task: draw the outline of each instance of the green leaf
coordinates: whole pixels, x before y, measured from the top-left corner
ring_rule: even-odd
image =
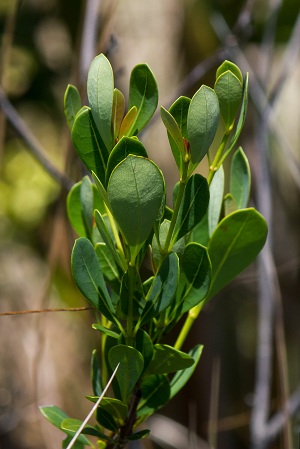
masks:
[[[143,430],[136,432],[128,436],[127,438],[129,441],[133,441],[143,439],[150,435],[150,430],[148,429],[143,429]]]
[[[118,339],[120,335],[114,331],[106,327],[105,327],[98,323],[94,323],[93,325],[92,323],[92,328],[96,330],[98,330],[102,333],[116,339]]]
[[[224,216],[226,216],[236,211],[237,209],[237,207],[233,196],[229,193],[225,195],[224,200]]]
[[[74,435],[82,425],[82,421],[75,419],[71,418],[67,418],[63,420],[62,425],[62,430],[67,431],[68,431]],[[96,436],[102,438],[103,434],[98,431],[95,427],[88,425],[86,425],[81,432],[81,434],[91,435],[92,436]]]
[[[225,60],[219,67],[216,72],[216,79],[217,79],[223,74],[228,71],[232,72],[237,78],[240,82],[242,85],[243,81],[243,76],[238,66],[231,62],[232,61]]]
[[[62,428],[62,424],[65,419],[69,418],[67,414],[57,406],[42,406],[44,407],[39,407],[41,412],[46,419],[53,425],[59,429],[64,431],[67,435],[72,436],[74,435],[74,432]],[[78,439],[77,440],[78,442],[86,445],[91,446],[91,444],[87,438],[83,435],[79,435]]]
[[[160,344],[154,344],[154,354],[151,362],[147,370],[147,374],[165,374],[173,372],[187,368],[194,364],[194,360],[191,356],[168,345]]]
[[[163,177],[161,172],[153,162],[144,158],[130,155],[118,165],[113,171],[110,177],[107,190],[108,197],[111,209],[129,245],[134,247],[144,242],[148,237],[150,233],[154,222],[159,214],[165,193],[165,186]]]
[[[142,354],[144,361],[144,368],[143,372],[145,372],[148,366],[152,359],[154,350],[152,341],[150,337],[147,333],[147,332],[142,329],[138,329],[135,340],[135,348]]]
[[[249,199],[250,194],[251,180],[250,168],[248,160],[246,156],[241,147],[239,147],[232,158],[230,178],[230,192],[233,198],[238,209],[241,209],[247,207]]]
[[[129,303],[128,299],[130,295],[129,290],[129,275],[127,270],[123,275],[121,284],[120,295],[119,293],[120,298],[119,303],[117,309],[117,315],[119,319],[125,320],[130,312],[129,309]],[[140,285],[140,280],[139,273],[137,273],[135,267],[129,268],[134,272],[135,272],[134,276],[135,282],[133,289],[133,297],[132,312],[133,319],[138,319],[140,315],[142,310],[143,304],[140,304],[143,299],[143,291],[141,283]]]
[[[78,90],[75,86],[68,84],[67,88],[64,95],[64,111],[67,122],[70,129],[72,129],[75,119],[76,116],[80,109],[81,109],[82,105],[80,94]]]
[[[136,118],[131,128],[131,135],[135,135],[139,133],[148,122],[156,110],[158,102],[158,93],[157,84],[154,76],[147,64],[139,64],[134,67],[131,73],[129,91],[129,109],[136,105],[138,112]]]
[[[125,100],[124,96],[121,91],[116,88],[114,89],[113,98],[112,116],[113,138],[113,144],[116,143],[117,139],[119,135],[120,128],[123,118],[125,110]]]
[[[127,113],[122,121],[119,133],[119,139],[120,139],[124,136],[130,136],[133,134],[132,127],[136,119],[138,111],[136,106],[133,106]]]
[[[212,89],[204,85],[194,94],[189,107],[187,125],[191,155],[191,162],[194,164],[198,164],[206,154],[212,143],[216,133],[218,125],[220,112],[218,99],[213,89]]]
[[[117,432],[118,430],[118,424],[112,415],[106,410],[104,408],[98,407],[96,413],[98,423],[106,429],[110,430],[113,432]]]
[[[208,222],[208,210],[200,222],[194,227],[189,236],[189,241],[198,243],[207,247],[209,239]]]
[[[135,138],[125,137],[124,135],[115,146],[111,152],[107,163],[106,180],[107,183],[112,172],[115,167],[126,158],[129,154],[143,157],[148,158],[147,152],[145,148],[141,142]]]
[[[121,401],[115,398],[105,397],[104,397],[100,403],[100,407],[109,412],[120,425],[123,425],[126,418],[128,412],[128,408],[126,404],[125,404]]]
[[[179,269],[179,264],[178,257],[175,253],[171,253],[166,256],[154,278],[153,282],[147,296],[146,304],[140,319],[141,321],[141,326],[152,319],[154,317],[158,315],[170,305],[174,298],[178,283]]]
[[[219,76],[216,81],[214,88],[217,95],[219,101],[220,111],[225,127],[225,132],[228,133],[231,131],[234,125],[236,115],[241,104],[242,97],[243,91],[243,83],[230,71],[226,71]]]
[[[91,110],[88,108],[83,108],[82,111],[77,114],[72,130],[72,141],[78,155],[89,171],[96,173],[102,183],[105,183],[105,173],[108,156],[108,152],[101,138],[93,119]]]
[[[114,309],[109,296],[101,270],[99,261],[92,244],[87,238],[78,238],[75,242],[71,257],[72,275],[80,291],[96,309],[100,311],[108,320],[115,323]]]
[[[92,382],[93,393],[99,397],[102,393],[103,389],[101,381],[101,376],[100,365],[97,351],[95,348],[92,352],[91,363],[91,384]]]
[[[150,416],[155,412],[165,405],[168,401],[170,396],[170,384],[168,379],[166,375],[160,374],[162,375],[153,374],[145,377],[141,385],[142,397],[140,402],[139,402],[137,414],[138,416],[143,418],[143,420]]]
[[[80,191],[80,199],[82,215],[87,237],[91,240],[92,236],[93,220],[93,210],[94,201],[93,188],[89,179],[86,175],[82,180]]]
[[[156,235],[153,236],[152,245],[152,253],[153,261],[156,267],[158,267],[161,259],[161,253],[160,248],[164,247],[170,226],[170,221],[165,219],[161,224],[159,227],[159,237],[160,247],[158,245]],[[184,238],[180,238],[172,247],[172,252],[176,253],[179,257],[182,255],[185,247],[185,242]]]
[[[210,186],[210,198],[208,210],[208,221],[209,235],[211,236],[218,224],[220,217],[223,201],[224,191],[224,187],[225,179],[223,167],[221,166],[217,171],[214,176]]]
[[[123,345],[116,345],[110,349],[108,356],[109,361],[111,369],[114,370],[119,362],[120,364],[116,374],[116,378],[120,389],[121,397],[123,402],[127,403],[128,399],[140,377],[142,373],[144,365],[142,354],[137,350],[129,346]]]
[[[254,261],[258,254],[264,246],[267,235],[267,225],[262,215],[252,208],[237,211],[227,216],[221,221],[211,237],[208,247],[208,251],[212,265],[212,276],[211,289],[209,293],[209,298],[213,297],[216,293]]]
[[[188,140],[187,124],[187,120],[189,107],[191,100],[190,98],[184,96],[180,96],[171,106],[169,109],[169,111],[175,119],[178,125],[180,130],[183,137]]]
[[[111,126],[112,120],[113,99],[114,95],[114,80],[112,68],[107,58],[102,53],[92,60],[88,74],[87,83],[87,93],[94,120],[104,143],[108,151],[110,151],[112,146]]]
[[[175,318],[183,314],[204,300],[208,293],[210,288],[211,278],[211,265],[206,248],[198,243],[191,242],[186,247],[181,262],[181,272],[179,285],[176,297],[176,307]]]
[[[161,117],[164,124],[168,132],[168,134],[172,139],[171,143],[171,147],[174,158],[180,173],[182,172],[182,162],[185,157],[185,148],[183,138],[179,127],[175,119],[170,112],[166,110],[162,105],[161,107]]]
[[[107,264],[111,267],[115,277],[119,278],[118,274],[113,267],[115,266],[114,261],[122,268],[123,266],[119,253],[118,253],[114,242],[112,238],[112,234],[108,226],[109,226],[108,219],[105,223],[105,217],[107,216],[102,216],[98,210],[95,210],[94,216],[96,225],[103,240],[107,247],[108,252],[110,256],[111,261],[107,260]],[[102,247],[99,251],[105,251]],[[97,250],[97,246],[96,251],[99,256]]]
[[[203,345],[197,345],[196,347],[192,349],[189,353],[189,355],[193,358],[194,362],[192,366],[186,369],[177,372],[170,382],[170,399],[174,397],[185,385],[192,375],[200,359],[201,353],[202,355]]]
[[[189,232],[199,223],[206,213],[209,202],[209,187],[206,178],[199,174],[195,174],[190,177],[186,186],[181,204],[172,239],[172,243],[178,240]]]

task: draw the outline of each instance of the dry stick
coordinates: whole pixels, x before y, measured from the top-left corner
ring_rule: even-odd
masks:
[[[51,308],[32,310],[11,311],[5,312],[0,312],[0,317],[3,316],[14,316],[18,315],[35,314],[39,313],[60,312],[77,312],[81,311],[96,310],[92,307],[75,307],[73,308]]]
[[[105,395],[110,385],[114,378],[119,367],[120,363],[118,363],[108,382],[101,395],[81,425],[77,431],[69,444],[66,449],[71,449],[75,443],[78,437],[84,428],[88,421],[89,421],[93,414],[97,409],[101,401]]]
[[[5,94],[2,87],[0,85],[0,107],[7,119],[19,135],[24,141],[28,147],[32,154],[40,163],[45,170],[57,181],[66,189],[68,190],[72,187],[73,183],[66,175],[58,170],[47,157],[44,149],[22,119],[8,99]]]

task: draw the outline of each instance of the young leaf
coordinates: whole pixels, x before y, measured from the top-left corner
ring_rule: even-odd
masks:
[[[203,345],[197,345],[196,347],[192,349],[189,353],[189,355],[193,358],[194,362],[192,366],[183,370],[177,372],[170,382],[170,399],[176,395],[184,386],[190,378],[195,370],[196,367],[200,359],[201,353],[202,355]]]
[[[138,407],[137,415],[144,420],[162,407],[168,402],[170,395],[170,384],[168,379],[166,375],[161,374],[161,375],[154,374],[145,377],[141,385],[142,397]]]
[[[78,155],[89,171],[95,172],[103,184],[105,183],[105,172],[108,156],[108,152],[103,142],[93,119],[91,110],[88,108],[83,108],[77,115],[72,130],[72,141]]]
[[[94,201],[93,188],[89,179],[86,175],[82,181],[80,192],[80,199],[83,222],[85,227],[87,237],[91,240],[92,239],[93,217],[93,210]]]
[[[61,426],[62,430],[67,431],[73,434],[74,435],[78,430],[82,424],[82,421],[75,419],[71,418],[67,418],[62,421],[62,425]],[[82,434],[90,435],[92,436],[96,436],[102,438],[103,434],[98,431],[95,427],[88,425],[86,425],[83,429],[81,433]]]
[[[178,240],[189,232],[199,223],[206,213],[209,202],[209,187],[206,178],[199,174],[195,174],[190,177],[186,186],[185,189],[174,231],[174,234],[172,238],[172,242]]]
[[[158,267],[161,259],[161,255],[160,248],[164,247],[165,243],[168,233],[170,225],[170,221],[165,219],[161,224],[159,227],[159,237],[160,247],[158,246],[157,239],[155,235],[153,236],[152,245],[152,253],[153,261],[156,267]],[[185,242],[184,238],[180,238],[172,247],[172,252],[176,253],[179,257],[182,255],[185,247]]]
[[[140,328],[137,332],[135,340],[135,348],[142,354],[144,361],[144,368],[143,373],[146,370],[153,357],[153,344],[151,339],[147,332],[141,329]]]
[[[169,111],[176,121],[183,137],[188,140],[187,124],[187,120],[189,107],[191,100],[190,98],[184,96],[180,96],[171,106],[169,109]]]
[[[62,428],[62,424],[65,419],[69,418],[67,414],[60,409],[59,407],[55,406],[44,406],[39,408],[44,417],[53,425],[59,429],[64,431],[67,435],[72,436],[74,435],[74,431],[67,430]],[[87,438],[83,435],[79,435],[78,439],[77,440],[78,442],[86,445],[91,446],[91,444]]]
[[[64,97],[64,111],[67,122],[70,129],[72,129],[77,113],[78,113],[82,106],[80,95],[78,90],[75,86],[68,84]]]
[[[191,155],[191,162],[194,164],[198,164],[203,159],[212,143],[216,133],[218,125],[220,112],[218,99],[213,89],[212,89],[204,85],[194,94],[189,107],[187,122],[187,127],[189,139]]]
[[[234,125],[236,115],[239,107],[240,107],[243,91],[243,83],[230,71],[226,71],[219,76],[216,81],[214,88],[219,100],[220,111],[225,127],[225,132],[228,134],[232,129]]]
[[[194,364],[194,360],[191,356],[168,345],[160,344],[154,344],[154,354],[150,364],[147,370],[147,374],[166,374],[180,370],[188,368]]]
[[[145,148],[141,142],[135,138],[125,137],[124,135],[115,146],[111,152],[109,156],[107,164],[106,177],[106,182],[108,183],[109,178],[114,168],[128,156],[129,154],[143,157],[148,158],[147,152]]]
[[[114,89],[113,98],[112,116],[113,138],[113,144],[115,144],[119,135],[120,127],[123,119],[125,108],[125,100],[124,96],[121,91],[116,88]]]
[[[119,386],[122,399],[123,402],[127,403],[129,397],[133,390],[141,375],[143,370],[144,364],[143,358],[140,352],[133,348],[129,346],[123,345],[116,345],[110,349],[108,356],[110,366],[113,371],[119,362],[120,364],[119,368],[116,374],[116,378]]]
[[[158,93],[157,84],[154,76],[147,64],[139,64],[134,67],[131,73],[129,91],[129,109],[136,105],[138,112],[136,118],[131,128],[130,135],[135,135],[143,129],[154,113],[157,107],[158,101]]]
[[[201,302],[207,295],[209,291],[211,279],[211,266],[207,251],[205,247],[197,243],[192,242],[187,245],[184,252],[181,262],[181,269],[179,285],[176,296],[175,308],[175,312],[172,313],[172,319],[177,319],[183,314]]]
[[[115,167],[110,177],[107,190],[107,194],[112,212],[120,227],[129,245],[134,247],[146,241],[151,231],[154,222],[158,216],[165,193],[165,186],[163,177],[161,172],[155,164],[151,161],[142,157],[133,156],[129,155],[128,157]]]
[[[242,85],[243,83],[243,76],[238,66],[231,62],[232,61],[225,60],[219,67],[217,70],[216,75],[216,79],[217,79],[223,74],[228,71],[232,72],[237,78],[240,82]]]
[[[114,315],[114,309],[109,296],[101,270],[99,261],[92,244],[87,238],[80,238],[76,240],[71,257],[71,264],[73,277],[80,291],[96,309],[100,311],[106,318],[112,322],[116,322]]]
[[[262,215],[252,208],[237,211],[227,216],[221,221],[211,237],[208,247],[208,251],[212,265],[212,276],[211,289],[208,297],[211,298],[223,287],[245,269],[249,265],[254,261],[256,257],[263,247],[267,236],[267,225]]]
[[[233,196],[229,193],[225,195],[224,200],[224,216],[226,216],[236,211],[237,209],[237,207]]]
[[[170,305],[174,298],[178,282],[179,270],[179,265],[178,256],[174,253],[170,253],[165,258],[154,278],[153,282],[147,296],[146,303],[140,319],[142,325],[149,321],[154,317],[158,315]]]
[[[217,226],[219,221],[222,207],[224,192],[224,185],[225,179],[223,167],[221,166],[217,171],[214,176],[210,186],[210,199],[208,209],[208,219],[209,235],[211,236],[213,232]]]
[[[161,117],[164,124],[168,132],[168,136],[170,136],[172,140],[171,148],[173,153],[174,158],[180,173],[181,173],[182,169],[182,162],[185,157],[185,148],[183,138],[179,127],[174,117],[161,105]]]
[[[134,123],[136,119],[138,111],[136,106],[133,106],[127,113],[124,118],[121,124],[119,132],[119,138],[120,140],[123,136],[127,136],[129,137],[134,134],[132,130],[132,126]]]
[[[114,91],[114,80],[112,68],[107,58],[103,54],[99,54],[92,62],[88,73],[87,86],[87,93],[93,116],[95,122],[104,143],[108,151],[110,151],[112,146],[111,126],[112,120],[112,114]]]
[[[91,363],[91,380],[93,391],[93,393],[99,397],[100,397],[103,391],[103,389],[101,381],[101,376],[100,365],[98,356],[97,351],[95,348],[92,352]]]
[[[117,339],[121,336],[119,334],[115,332],[110,329],[105,327],[98,323],[94,323],[93,325],[92,323],[92,328],[96,330],[98,330],[102,333],[116,339]]]
[[[240,146],[235,153],[232,159],[230,177],[230,192],[235,202],[237,208],[240,209],[247,207],[249,199],[250,194],[251,180],[250,168],[248,160],[246,156],[241,147]]]

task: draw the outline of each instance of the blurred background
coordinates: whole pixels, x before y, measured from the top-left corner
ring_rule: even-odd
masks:
[[[86,303],[75,287],[70,275],[70,253],[75,237],[66,217],[65,202],[68,188],[82,177],[81,167],[71,143],[63,112],[63,94],[68,83],[77,84],[84,98],[87,69],[93,57],[102,51],[108,56],[114,69],[116,86],[127,95],[130,72],[136,63],[147,62],[157,78],[161,104],[167,107],[180,95],[192,96],[203,82],[213,87],[216,69],[224,59],[230,59],[250,75],[250,99],[247,120],[240,142],[250,161],[253,179],[251,201],[266,217],[270,230],[268,244],[261,258],[205,307],[191,333],[185,349],[201,342],[206,348],[191,382],[151,423],[153,439],[142,447],[234,449],[297,449],[300,429],[300,281],[299,270],[300,208],[300,14],[299,0],[151,0],[0,0],[0,9],[0,343],[0,449],[52,449],[61,447],[62,434],[43,419],[38,410],[39,405],[56,404],[73,417],[83,419],[91,408],[84,396],[91,393],[89,370],[91,350],[99,345],[99,334],[91,329],[94,318],[91,310],[8,314],[14,312],[85,307]],[[177,176],[163,125],[157,116],[141,137],[151,158],[161,167],[167,181],[169,196]],[[292,416],[282,425],[290,412]]]

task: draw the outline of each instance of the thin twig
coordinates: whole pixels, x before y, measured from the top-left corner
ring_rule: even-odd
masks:
[[[39,313],[60,312],[77,312],[81,311],[94,310],[94,308],[92,307],[74,307],[72,308],[50,308],[34,310],[26,310],[16,311],[0,312],[0,316],[14,316],[18,315],[35,314]]]
[[[44,149],[30,130],[25,123],[16,110],[10,102],[4,92],[2,87],[0,85],[0,108],[3,112],[9,122],[13,127],[18,134],[23,140],[32,154],[40,163],[45,170],[57,181],[66,189],[68,190],[72,187],[73,183],[66,175],[58,170],[47,157]]]

